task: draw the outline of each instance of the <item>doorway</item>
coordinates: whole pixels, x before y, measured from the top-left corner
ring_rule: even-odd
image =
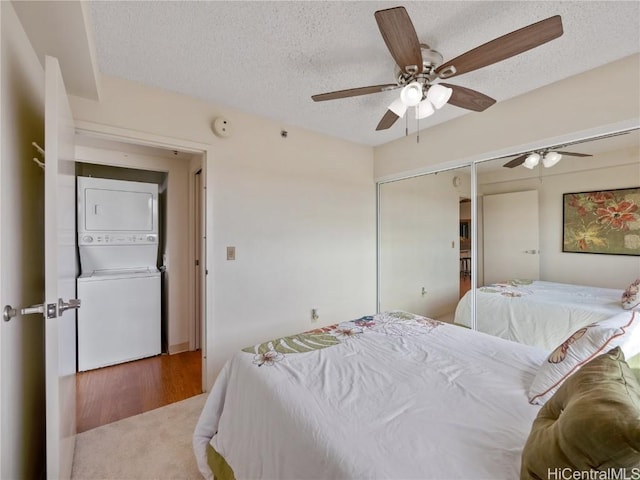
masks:
[[[92,164],[96,168],[116,170],[123,172],[137,171],[145,175],[158,177],[155,181],[163,193],[158,200],[165,212],[160,225],[163,243],[159,251],[158,266],[167,268],[163,280],[165,284],[163,315],[164,321],[162,355],[78,374],[78,427],[85,425],[97,426],[95,419],[80,419],[80,415],[87,414],[99,417],[98,424],[105,423],[129,416],[201,393],[204,389],[205,368],[204,333],[206,322],[204,267],[193,272],[193,264],[203,265],[205,256],[204,234],[206,223],[203,194],[196,206],[194,189],[204,190],[205,151],[191,151],[147,144],[138,144],[133,141],[82,133],[77,135],[76,159],[83,164]],[[120,395],[96,408],[101,387],[105,392],[120,391]],[[146,382],[147,386],[155,382],[155,387],[140,390],[140,384]],[[196,238],[201,238],[200,248],[196,249]],[[193,172],[199,172],[199,177],[194,177]],[[196,178],[199,183],[197,188],[194,184]],[[82,389],[87,395],[84,399]]]
[[[472,262],[471,251],[471,198],[461,197],[459,209],[460,239],[459,243],[460,257],[460,290],[459,295],[461,299],[471,288],[471,268]]]

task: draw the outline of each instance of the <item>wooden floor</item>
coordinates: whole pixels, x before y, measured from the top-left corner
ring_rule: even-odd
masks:
[[[132,362],[80,373],[76,375],[77,398],[77,429],[78,433],[197,395],[202,393],[201,381],[202,361],[201,350],[170,355],[162,355]]]

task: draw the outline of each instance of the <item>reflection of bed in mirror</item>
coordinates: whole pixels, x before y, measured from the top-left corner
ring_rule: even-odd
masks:
[[[512,280],[507,282],[488,285],[476,289],[476,308],[477,330],[520,343],[552,349],[567,338],[578,328],[610,317],[622,311],[621,300],[623,290],[541,281]],[[456,309],[454,323],[471,327],[471,292],[469,291],[461,299]]]

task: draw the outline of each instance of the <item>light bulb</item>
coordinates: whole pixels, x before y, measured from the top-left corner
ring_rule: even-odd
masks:
[[[399,117],[402,118],[406,112],[407,108],[407,107],[399,98],[397,99],[396,99],[389,105],[388,110],[392,111],[395,114]]]
[[[400,97],[401,101],[408,107],[415,106],[421,101],[423,96],[422,89],[422,85],[418,82],[414,81],[404,87],[401,92]]]
[[[415,108],[416,119],[422,119],[427,117],[431,115],[435,112],[434,108],[431,102],[427,98],[418,104]]]
[[[453,93],[453,89],[442,85],[436,84],[431,86],[427,92],[427,98],[433,105],[437,109],[439,109],[447,103]]]
[[[544,157],[542,160],[544,167],[548,168],[553,166],[559,162],[562,157],[562,155],[556,152],[548,152]]]
[[[523,166],[529,169],[533,169],[534,167],[538,165],[539,162],[541,157],[538,153],[531,153],[525,160]]]

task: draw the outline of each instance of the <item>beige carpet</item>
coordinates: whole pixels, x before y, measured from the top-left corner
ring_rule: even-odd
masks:
[[[197,468],[192,448],[192,435],[197,421],[206,399],[206,393],[167,406],[90,430],[77,435],[75,455],[73,464],[72,479],[85,480],[107,479],[111,480],[176,479],[202,479]]]

